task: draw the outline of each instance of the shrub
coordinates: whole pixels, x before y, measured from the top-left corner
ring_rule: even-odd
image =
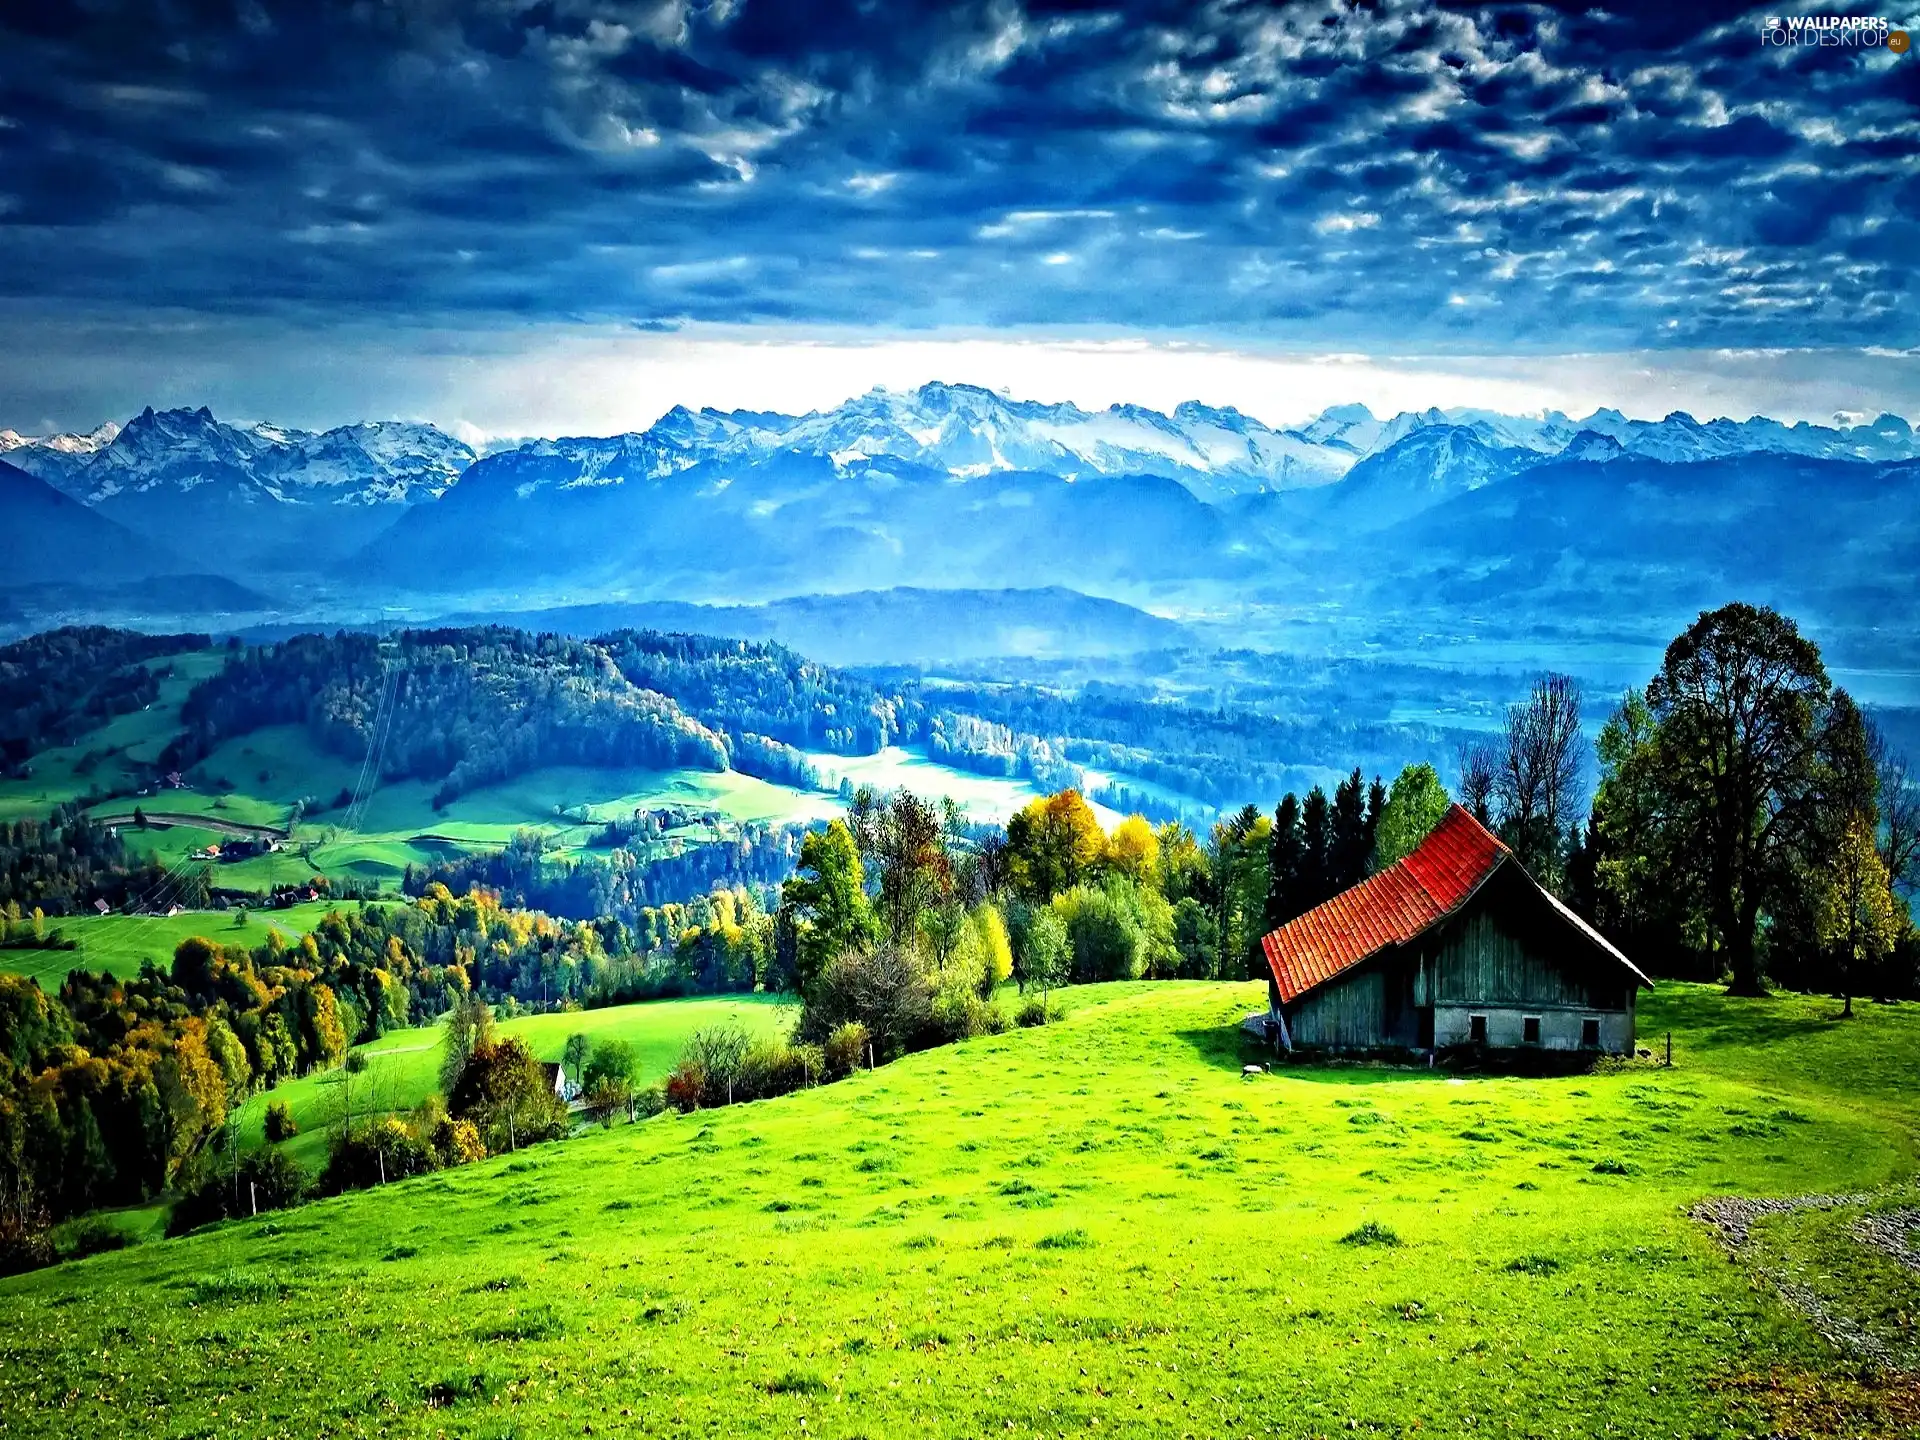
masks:
[[[867,953],[851,952],[834,959],[825,967],[809,993],[798,1031],[801,1040],[824,1041],[846,1022],[857,1022],[865,1027],[876,1059],[883,1062],[937,1039],[932,1024],[933,987],[917,953],[911,947],[884,944]]]
[[[236,1167],[208,1170],[199,1184],[186,1192],[174,1203],[165,1231],[170,1237],[217,1221],[285,1208],[298,1203],[307,1193],[308,1177],[300,1165],[280,1150],[265,1149],[245,1155]]]
[[[1341,1237],[1340,1243],[1357,1246],[1399,1247],[1403,1242],[1393,1230],[1374,1221],[1368,1221]]]
[[[984,1035],[998,1034],[1006,1030],[1008,1022],[1004,1011],[995,1003],[984,999],[972,988],[952,987],[943,990],[934,1002],[932,1019],[937,1032],[942,1041],[957,1041]]]
[[[1057,1006],[1050,1006],[1045,998],[1038,993],[1025,997],[1014,1018],[1019,1026],[1029,1028],[1049,1024],[1061,1017]]]
[[[668,1107],[668,1100],[663,1086],[656,1084],[642,1089],[636,1092],[633,1099],[632,1112],[636,1119],[650,1118],[660,1114]]]
[[[44,1226],[25,1224],[12,1217],[0,1218],[0,1275],[13,1275],[55,1264],[58,1258],[50,1230]]]
[[[668,1075],[663,1084],[664,1103],[682,1112],[690,1112],[700,1107],[707,1085],[707,1077],[703,1069],[690,1060],[683,1058]]]
[[[264,1136],[270,1144],[277,1144],[297,1134],[297,1126],[288,1104],[283,1101],[274,1101],[267,1106],[264,1119]]]
[[[434,1171],[441,1165],[435,1147],[402,1118],[384,1117],[359,1135],[334,1136],[327,1163],[318,1182],[320,1189],[329,1194],[364,1188]]]
[[[69,1228],[59,1246],[62,1260],[78,1260],[92,1255],[120,1250],[128,1247],[129,1241],[126,1233],[103,1217],[93,1216],[81,1220]]]
[[[843,1078],[866,1063],[870,1038],[866,1027],[857,1021],[848,1021],[839,1025],[827,1036],[823,1049],[827,1074],[834,1079]]]

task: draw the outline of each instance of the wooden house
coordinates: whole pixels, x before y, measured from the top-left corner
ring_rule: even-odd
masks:
[[[1631,1054],[1637,992],[1652,983],[1625,955],[1537,883],[1502,842],[1457,804],[1413,853],[1264,937],[1262,947],[1269,971],[1269,1011],[1249,1020],[1288,1050],[1338,1052],[1432,1052],[1466,1048]]]

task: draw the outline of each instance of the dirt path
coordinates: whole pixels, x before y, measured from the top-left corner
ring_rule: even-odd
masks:
[[[1711,1229],[1732,1256],[1746,1261],[1756,1275],[1770,1283],[1788,1305],[1802,1314],[1814,1328],[1837,1351],[1882,1364],[1897,1365],[1901,1358],[1884,1342],[1848,1318],[1834,1314],[1817,1293],[1785,1271],[1756,1262],[1749,1249],[1753,1224],[1766,1217],[1808,1210],[1829,1210],[1863,1205],[1872,1198],[1864,1192],[1786,1197],[1721,1197],[1694,1205],[1688,1215]],[[1859,1242],[1911,1270],[1920,1274],[1920,1209],[1904,1209],[1860,1216],[1848,1229]]]
[[[240,823],[216,817],[176,812],[142,811],[149,826],[156,829],[195,828],[242,838],[267,838],[285,840],[287,831],[273,827]],[[121,815],[103,815],[95,817],[97,823],[120,826],[132,826],[136,824],[132,813]]]

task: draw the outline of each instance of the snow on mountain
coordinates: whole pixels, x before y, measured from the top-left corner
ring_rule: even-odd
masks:
[[[0,451],[13,463],[89,505],[111,505],[119,497],[205,491],[244,505],[284,504],[402,505],[440,496],[475,458],[471,448],[432,426],[402,422],[365,422],[316,433],[263,424],[242,428],[218,421],[207,408],[156,411],[150,407],[122,426],[109,423],[88,434],[27,437],[0,431]]]

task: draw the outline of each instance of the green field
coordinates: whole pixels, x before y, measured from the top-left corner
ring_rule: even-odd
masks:
[[[846,757],[825,752],[809,752],[808,757],[826,786],[834,789],[842,778],[884,792],[905,789],[928,799],[951,798],[976,821],[1002,821],[1044,793],[1030,781],[977,774],[934,762],[918,749],[890,745],[873,756]],[[1103,825],[1110,828],[1123,817],[1104,806],[1094,808]]]
[[[0,1282],[8,1435],[106,1434],[136,1415],[147,1435],[628,1435],[1565,1435],[1894,1434],[1860,1372],[1685,1214],[1701,1197],[1853,1190],[1911,1179],[1920,1008],[1863,1006],[1859,1020],[1838,1024],[1830,1001],[1726,1002],[1709,991],[1668,986],[1644,1004],[1642,1038],[1674,1030],[1677,1065],[1545,1081],[1346,1066],[1243,1078],[1238,1017],[1263,1002],[1257,986],[1170,983],[1077,991],[1066,1022],[923,1053],[840,1084],[766,1103],[624,1126],[470,1167]],[[1835,1274],[1852,1261],[1825,1256],[1809,1273],[1837,1307],[1860,1303]],[[1882,1308],[1914,1314],[1920,1288],[1898,1271]],[[1807,1426],[1776,1413],[1811,1387],[1827,1404]]]
[[[283,1148],[311,1170],[325,1163],[328,1126],[341,1120],[350,1097],[356,1114],[412,1110],[437,1089],[441,1031],[437,1025],[391,1032],[357,1050],[367,1058],[368,1068],[356,1077],[337,1069],[294,1080],[252,1098],[237,1115],[240,1144],[249,1148],[265,1143],[262,1131],[266,1106],[273,1101],[288,1104],[299,1131]],[[549,1013],[502,1020],[501,1033],[522,1037],[540,1060],[557,1061],[569,1035],[584,1032],[596,1040],[615,1037],[634,1046],[643,1085],[655,1082],[671,1068],[689,1034],[698,1029],[737,1018],[754,1036],[783,1036],[791,1026],[792,1008],[767,995],[658,1001],[575,1012]]]
[[[101,971],[124,977],[135,975],[148,958],[165,969],[170,965],[174,949],[184,940],[197,935],[223,943],[253,947],[266,943],[269,927],[293,940],[310,932],[338,902],[318,901],[280,909],[261,909],[250,912],[245,926],[237,923],[239,911],[188,911],[175,916],[79,916],[50,920],[47,927],[78,943],[76,950],[0,949],[0,970],[34,976],[49,990],[57,989],[62,978],[72,970]]]

